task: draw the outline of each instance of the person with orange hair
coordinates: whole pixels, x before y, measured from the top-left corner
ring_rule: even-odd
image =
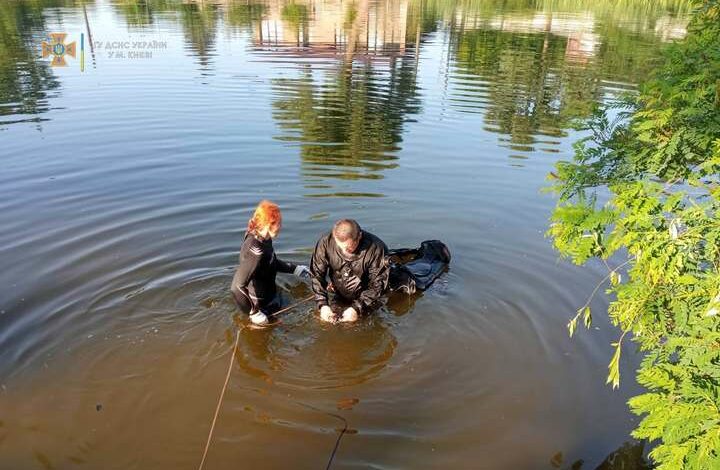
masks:
[[[278,259],[274,252],[272,240],[278,236],[282,225],[282,217],[279,207],[271,201],[263,200],[258,204],[253,216],[249,221],[239,257],[239,264],[234,275],[231,286],[231,291],[240,309],[250,315],[250,319],[253,323],[261,325],[268,323],[268,311],[275,308],[276,287],[275,280],[277,272],[290,273],[300,277],[309,277],[309,267],[302,265],[298,265]]]

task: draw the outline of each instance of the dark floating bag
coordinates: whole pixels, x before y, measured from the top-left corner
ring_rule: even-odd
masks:
[[[422,242],[420,247],[416,249],[399,249],[389,250],[390,266],[389,285],[390,291],[402,291],[408,294],[412,294],[419,290],[426,290],[449,265],[451,258],[450,252],[446,245],[438,240],[428,240]]]

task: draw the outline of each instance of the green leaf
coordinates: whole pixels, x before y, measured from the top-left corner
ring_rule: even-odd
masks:
[[[619,362],[621,354],[621,343],[612,343],[615,347],[615,351],[611,360],[608,366],[609,373],[607,378],[606,383],[612,383],[612,388],[615,389],[619,388],[620,379]]]
[[[588,330],[591,326],[592,322],[592,318],[591,311],[589,306],[587,306],[582,310],[584,325]]]
[[[576,330],[577,324],[577,317],[571,319],[567,325],[568,330],[569,332],[569,336],[572,338]]]

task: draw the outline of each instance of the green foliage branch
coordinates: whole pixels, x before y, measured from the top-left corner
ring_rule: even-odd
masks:
[[[602,285],[613,299],[608,309],[609,320],[621,330],[609,365],[607,381],[615,388],[619,386],[621,349],[624,342],[631,338],[645,354],[636,378],[647,391],[629,400],[630,410],[643,417],[632,436],[657,442],[650,455],[660,470],[695,469],[720,469],[720,213],[720,0],[705,0],[697,4],[685,39],[668,47],[663,64],[651,78],[641,85],[638,93],[598,109],[582,127],[589,133],[575,144],[573,161],[560,161],[550,176],[552,189],[559,196],[548,233],[558,251],[578,265],[600,258],[609,272],[567,325],[572,337],[580,320],[588,328],[593,320],[589,304]]]

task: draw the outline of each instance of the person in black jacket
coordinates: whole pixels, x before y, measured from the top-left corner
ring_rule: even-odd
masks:
[[[244,312],[249,314],[252,322],[260,325],[268,323],[268,310],[275,307],[276,287],[275,280],[277,272],[293,273],[297,276],[309,277],[308,267],[283,261],[277,258],[274,252],[272,241],[279,233],[282,223],[280,210],[277,205],[269,201],[263,200],[259,204],[249,222],[239,257],[239,264],[234,275],[231,286],[231,291],[240,309]]]
[[[335,223],[332,231],[322,236],[317,243],[311,261],[312,288],[315,295],[315,299],[322,320],[330,322],[343,321],[351,322],[357,320],[359,315],[368,313],[381,306],[381,298],[388,286],[389,266],[387,255],[388,248],[383,241],[373,234],[362,230],[357,222],[351,219],[344,219]],[[329,285],[341,302],[349,305],[342,313],[333,311],[328,296]]]

